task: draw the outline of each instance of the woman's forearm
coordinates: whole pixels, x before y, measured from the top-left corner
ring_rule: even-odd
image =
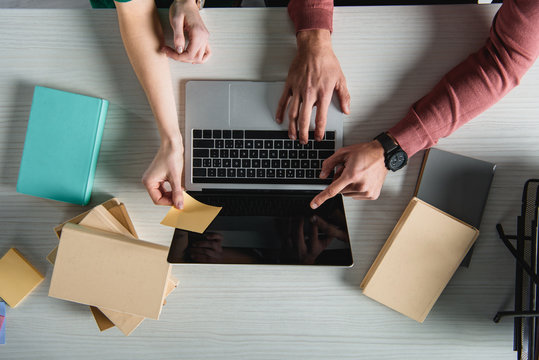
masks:
[[[164,44],[163,32],[153,0],[134,0],[124,3],[116,3],[121,34],[127,54],[134,70],[145,92],[155,118],[162,142],[174,145],[181,145],[182,140],[178,122],[177,112],[168,59],[161,49]]]

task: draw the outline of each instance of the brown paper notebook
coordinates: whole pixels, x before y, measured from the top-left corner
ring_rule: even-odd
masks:
[[[133,315],[110,310],[104,309],[100,309],[104,316],[105,316],[127,336],[128,336],[142,323],[145,318],[141,316]],[[177,286],[179,281],[171,275],[167,283],[167,287],[165,297],[168,297]]]
[[[414,197],[405,210],[362,282],[361,287],[365,295],[419,322],[423,322],[426,317],[480,232],[473,227]]]
[[[78,223],[82,225],[116,233],[122,233],[134,237],[138,237],[124,204],[114,205],[118,200],[112,199],[84,213],[85,217],[82,218],[79,216],[75,218]],[[139,326],[145,318],[143,317],[90,306],[92,314],[101,332],[116,326],[127,336]],[[167,281],[166,298],[177,286],[179,281],[171,275]],[[56,247],[47,257],[48,261],[54,264],[58,247]],[[125,229],[129,229],[129,233],[125,233]],[[73,221],[72,218],[68,223]],[[112,207],[108,206],[115,205]]]
[[[108,232],[68,223],[63,228],[49,292],[49,296],[149,318],[158,319],[164,299],[167,280],[170,274],[170,266],[166,260],[168,247]]]

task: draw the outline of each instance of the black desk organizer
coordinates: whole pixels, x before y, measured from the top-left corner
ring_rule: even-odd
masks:
[[[537,303],[539,299],[539,250],[537,232],[537,219],[539,199],[539,179],[531,179],[526,182],[523,192],[521,214],[517,219],[517,235],[506,235],[501,224],[496,225],[499,236],[503,242],[516,259],[515,298],[515,307],[513,311],[501,311],[496,314],[493,320],[497,323],[503,317],[514,317],[514,335],[513,350],[517,352],[517,360],[539,359],[539,308]],[[509,241],[513,239],[516,243],[516,247]]]

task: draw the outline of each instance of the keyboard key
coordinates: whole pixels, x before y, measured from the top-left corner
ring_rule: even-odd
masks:
[[[212,166],[212,162],[211,159],[207,158],[203,159],[203,167],[207,168]]]
[[[249,153],[249,158],[254,159],[254,158],[258,158],[258,155],[259,151],[257,150],[250,150]]]
[[[200,139],[196,140],[193,140],[193,147],[196,148],[213,148],[214,146],[214,140],[208,139]]]
[[[266,177],[270,178],[274,178],[276,175],[275,169],[267,169],[266,173]]]
[[[248,158],[249,156],[249,151],[245,149],[241,149],[243,150],[240,150],[240,158]]]
[[[264,159],[264,158],[268,158],[268,150],[259,150],[259,158]]]
[[[278,150],[269,150],[269,158],[274,159],[278,158]]]
[[[214,168],[218,168],[221,167],[221,159],[213,159],[213,163],[212,164]]]
[[[211,158],[215,158],[219,157],[219,150],[217,149],[211,149],[210,152],[210,156]]]
[[[294,144],[294,149],[299,150],[297,149],[302,149],[302,144],[297,140],[295,140],[293,146]]]
[[[291,168],[296,169],[298,169],[300,166],[300,160],[291,160]]]
[[[262,168],[269,168],[270,166],[270,161],[269,159],[265,159],[263,160],[262,161]]]
[[[255,140],[254,145],[255,148],[258,149],[262,149],[264,147],[264,143],[263,140]]]
[[[284,178],[285,176],[285,170],[283,169],[277,169],[276,174],[277,178]]]
[[[265,140],[264,143],[264,148],[267,149],[273,149],[273,141],[271,140]]]
[[[319,141],[314,143],[314,149],[322,149],[326,150],[329,149],[333,150],[335,147],[335,142],[331,141]]]
[[[216,169],[212,168],[208,169],[207,170],[207,176],[210,177],[215,177],[217,172]]]
[[[254,146],[254,141],[252,140],[245,140],[244,147],[248,149],[252,149]]]
[[[315,178],[315,171],[311,169],[307,170],[306,171],[306,178],[310,178],[309,179]]]
[[[203,130],[203,138],[206,139],[211,139],[212,137],[212,130]]]
[[[283,141],[281,140],[275,140],[274,143],[274,148],[277,149],[282,149],[283,147]]]
[[[230,149],[234,147],[234,143],[233,140],[225,140],[225,148]]]
[[[287,169],[286,172],[286,178],[294,178],[295,172],[293,169]]]
[[[229,155],[230,153],[230,158],[238,158],[239,156],[239,151],[236,149],[231,149]]]
[[[247,169],[247,177],[250,178],[254,178],[256,174],[255,169]]]
[[[310,166],[310,161],[308,160],[301,160],[301,168],[304,169],[308,169]]]
[[[265,169],[257,169],[256,174],[258,178],[264,178],[265,176]]]
[[[318,159],[318,152],[314,150],[310,150],[308,153],[308,158],[311,159]]]
[[[201,139],[202,137],[202,130],[193,130],[193,138],[196,139]]]
[[[285,140],[283,146],[284,144],[283,148],[286,149],[292,149],[293,147],[293,141],[291,140]]]
[[[215,148],[220,148],[218,149],[224,148],[224,140],[220,139],[216,140],[215,141]]]
[[[235,139],[243,139],[243,132],[244,134],[243,130],[233,130],[232,133],[232,137]]]
[[[260,168],[261,164],[261,160],[259,159],[252,159],[252,167],[255,168]]]
[[[296,150],[289,150],[288,158],[293,159],[299,158],[298,157],[298,151]]]
[[[302,150],[298,151],[298,158],[303,159],[307,159],[308,157],[308,151],[306,150]]]
[[[321,168],[321,162],[318,160],[311,160],[311,166],[309,166],[313,169],[317,169]]]
[[[202,165],[202,159],[198,158],[194,158],[193,161],[193,167],[201,167]]]
[[[241,160],[239,159],[233,159],[232,162],[232,167],[236,168],[240,168],[241,166]]]
[[[227,149],[224,149],[220,150],[220,157],[223,158],[228,158],[229,156],[229,150]]]
[[[222,137],[222,131],[220,130],[213,130],[213,137],[214,139],[218,139]]]
[[[319,157],[319,159],[326,159],[330,157],[333,153],[333,151],[329,151],[321,150],[318,155]]]
[[[231,159],[222,159],[222,166],[226,168],[232,167],[231,166]]]
[[[290,164],[290,160],[286,159],[288,160],[282,160],[281,163],[281,167],[287,169],[285,168],[290,168],[291,162]]]
[[[302,169],[297,169],[295,172],[296,178],[304,178],[305,176],[305,171]]]
[[[232,138],[232,135],[231,130],[223,130],[222,135],[222,136],[224,139],[228,139]]]
[[[236,177],[236,169],[227,169],[227,177],[232,178]]]
[[[217,170],[217,176],[222,179],[226,177],[226,169],[222,168],[221,168]]]
[[[237,177],[242,178],[246,177],[246,169],[240,168],[241,169],[237,169]]]
[[[194,168],[193,171],[193,177],[205,177],[206,175],[206,169],[204,168]]]
[[[276,131],[256,130],[246,130],[245,133],[245,138],[248,139],[288,139],[288,132],[286,131]]]
[[[193,149],[193,157],[201,157],[199,158],[209,157],[209,150],[207,149]]]
[[[238,149],[244,148],[243,147],[243,140],[235,140],[234,143],[234,147]]]
[[[280,165],[280,160],[272,160],[271,163],[271,167],[275,169],[282,167]]]
[[[335,140],[335,131],[327,131],[325,134],[325,139],[328,140]]]
[[[251,166],[251,160],[249,159],[243,159],[242,162],[242,167],[245,168],[250,168]]]
[[[313,141],[311,140],[306,143],[308,144],[303,145],[303,149],[312,149],[313,147]]]

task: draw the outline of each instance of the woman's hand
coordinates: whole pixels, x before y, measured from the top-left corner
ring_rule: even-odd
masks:
[[[174,206],[179,209],[183,209],[183,189],[182,184],[183,162],[183,143],[180,141],[174,143],[168,142],[161,145],[154,159],[144,174],[142,181],[146,188],[151,198],[156,205],[169,205]],[[169,190],[166,183],[170,186]]]
[[[169,58],[183,62],[198,64],[205,63],[211,55],[211,51],[209,43],[209,33],[200,15],[198,7],[195,0],[175,0],[172,4],[169,11],[169,17],[170,23],[174,32],[174,49],[167,46],[163,47],[163,50]]]

